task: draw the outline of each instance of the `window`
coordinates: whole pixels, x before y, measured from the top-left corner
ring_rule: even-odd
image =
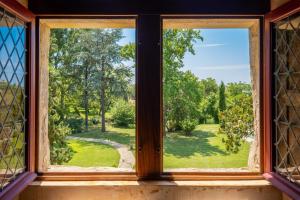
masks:
[[[299,36],[299,14],[294,15],[279,21],[274,24],[274,36],[275,40],[274,51],[274,63],[273,78],[275,87],[274,88],[274,97],[275,101],[274,110],[274,139],[275,155],[276,159],[274,168],[276,172],[291,181],[299,184],[300,168],[299,170],[300,160],[299,153],[300,149],[299,122],[299,103],[298,99],[299,93],[299,63],[300,59],[299,54],[299,47],[300,41]]]
[[[25,141],[27,113],[25,107],[27,99],[26,96],[27,92],[25,88],[26,78],[26,24],[21,20],[7,11],[0,7],[0,58],[1,56],[0,65],[0,143],[0,191],[2,191],[6,186],[17,178],[21,173],[25,172],[26,167],[25,158]]]
[[[155,16],[143,15],[138,17],[137,45],[135,45],[135,18],[125,19],[121,17],[92,19],[72,17],[68,19],[49,17],[41,17],[39,24],[40,33],[39,78],[38,147],[38,171],[48,179],[63,178],[75,179],[79,176],[84,179],[85,174],[92,174],[111,177],[120,176],[130,179],[169,176],[194,172],[199,175],[206,173],[220,173],[225,176],[229,172],[238,175],[259,175],[261,168],[260,88],[260,48],[259,19],[191,18],[176,18]],[[213,52],[218,45],[210,45],[201,41],[202,36],[205,42],[216,39],[215,35],[227,33],[233,34],[231,49],[225,49],[224,55],[231,63],[219,61],[218,65],[234,65],[221,71],[230,74],[242,72],[243,77],[239,78],[240,73],[234,77],[228,75],[226,80],[219,74],[221,70],[215,70],[215,74],[208,75],[201,77],[204,73],[208,74],[209,67],[198,73],[193,70],[188,71],[188,62],[198,63],[202,65],[198,48],[206,44]],[[233,130],[219,134],[219,124],[209,124],[214,120],[223,121],[219,117],[219,95],[222,81],[226,107],[239,110],[247,109],[247,114],[241,122],[245,129],[243,133],[234,138],[235,146],[226,145]],[[212,106],[215,115],[206,112],[206,119],[202,118],[207,106],[201,107],[201,103],[214,97]],[[180,118],[176,125],[170,117],[175,113]],[[242,39],[237,46],[233,38],[239,34]],[[236,53],[243,58],[241,62],[234,61]],[[204,95],[204,90],[212,85],[212,92]],[[196,112],[196,118],[188,113],[180,114],[191,110]],[[205,56],[209,49],[201,49],[201,56]],[[197,48],[195,56],[187,52],[193,52],[193,48]],[[177,97],[188,96],[183,102]],[[107,91],[101,91],[103,81]],[[102,99],[107,107],[102,110]],[[244,98],[248,101],[241,100],[236,98]],[[162,24],[163,32],[159,32]],[[249,156],[252,160],[248,165]],[[179,84],[174,88],[174,82]],[[211,33],[205,36],[204,32]],[[203,87],[207,83],[207,88]]]
[[[164,151],[163,162],[164,170],[168,172],[185,172],[189,171],[196,172],[256,172],[260,170],[260,116],[259,61],[258,20],[249,20],[234,19],[230,20],[222,19],[164,19],[163,24],[163,87]]]
[[[40,90],[40,104],[41,108],[40,119],[47,119],[40,122],[40,145],[41,151],[39,167],[41,172],[130,172],[135,170],[135,112],[136,108],[135,103],[135,23],[134,19],[44,19],[40,21],[41,29],[41,44],[47,46],[46,50],[40,56],[40,88],[48,88],[48,90]]]

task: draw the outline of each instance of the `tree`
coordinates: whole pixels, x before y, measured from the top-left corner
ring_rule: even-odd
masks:
[[[221,112],[223,112],[226,108],[226,104],[225,89],[225,85],[222,80],[219,88],[219,122],[221,127],[224,128],[224,122],[223,119],[222,121],[220,116]]]
[[[206,123],[209,118],[213,118],[214,122],[217,123],[219,122],[218,113],[218,98],[217,94],[218,90],[218,86],[216,80],[210,77],[206,79],[202,79],[199,84],[203,91],[203,95],[206,97],[199,103],[200,116],[200,120],[198,121]]]
[[[60,95],[61,90],[57,85],[61,84],[58,80],[61,78],[57,68],[56,70],[51,64],[49,67],[49,82],[51,83],[49,89],[49,107],[48,114],[49,112],[48,125],[48,134],[50,145],[50,156],[51,164],[61,164],[69,161],[72,157],[73,153],[72,149],[68,146],[66,141],[66,137],[71,134],[71,130],[69,129],[68,125],[64,123],[64,121],[59,113],[61,100]]]
[[[92,80],[93,88],[97,91],[96,95],[98,96],[100,101],[101,127],[101,131],[104,132],[106,131],[106,122],[105,113],[110,107],[113,102],[114,97],[121,97],[128,100],[129,86],[133,75],[132,66],[128,66],[122,63],[123,59],[121,55],[121,46],[117,43],[122,37],[122,29],[93,29],[85,33],[85,37],[88,42],[88,49],[86,49],[85,54],[83,61],[89,68],[93,69],[93,75]]]
[[[198,104],[201,98],[201,91],[199,86],[199,82],[197,77],[189,71],[185,72],[181,71],[184,55],[188,52],[195,54],[193,45],[198,39],[202,40],[199,30],[186,30],[168,29],[163,31],[163,39],[164,43],[163,48],[163,86],[163,96],[164,118],[164,123],[167,130],[169,131],[182,128],[180,124],[184,119],[196,119],[198,111]]]
[[[228,151],[236,153],[238,152],[242,142],[248,137],[254,135],[253,122],[254,118],[253,113],[252,101],[252,97],[245,94],[241,94],[234,97],[232,105],[231,103],[226,110],[222,112],[222,119],[225,123],[224,122],[224,127],[220,127],[220,132],[227,136],[223,140]]]
[[[220,119],[224,124],[220,128],[220,133],[226,134],[226,138],[223,139],[227,150],[233,152],[238,152],[242,142],[247,138],[254,135],[254,121],[253,104],[251,88],[250,84],[240,82],[238,83],[228,83],[226,87],[226,92],[228,97],[227,106],[225,110],[220,112]]]
[[[219,88],[219,111],[224,111],[226,109],[226,105],[225,92],[225,84],[223,82],[222,80]]]

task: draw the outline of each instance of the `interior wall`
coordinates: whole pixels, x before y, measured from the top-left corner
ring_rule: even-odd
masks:
[[[28,0],[17,0],[17,1],[27,8],[28,8]]]
[[[286,3],[290,1],[291,0],[271,0],[271,10],[273,10]]]

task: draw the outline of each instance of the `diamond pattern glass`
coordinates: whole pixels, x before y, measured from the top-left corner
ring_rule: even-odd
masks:
[[[274,38],[275,42],[274,55],[274,67],[273,71],[274,85],[275,114],[274,116],[275,138],[274,144],[276,153],[275,170],[278,174],[280,174],[292,182],[300,185],[300,14],[296,14],[296,15],[289,17],[274,24]]]
[[[25,45],[26,31],[26,24],[8,12],[4,9],[0,7],[0,191],[2,190],[10,183],[21,173],[25,171],[25,125],[26,121],[25,116],[25,78],[26,72],[25,59],[26,49]]]

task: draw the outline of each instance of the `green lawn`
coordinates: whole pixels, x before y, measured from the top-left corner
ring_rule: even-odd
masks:
[[[75,152],[73,158],[67,163],[63,165],[67,165],[70,166],[91,167],[118,167],[120,157],[118,152],[112,147],[108,145],[101,144],[92,142],[88,142],[75,140],[69,140],[68,142],[69,144]]]
[[[196,130],[192,132],[192,136],[186,136],[181,133],[167,133],[164,142],[164,168],[234,168],[247,167],[248,156],[249,152],[249,144],[245,142],[242,146],[240,151],[236,154],[228,153],[225,149],[222,139],[224,136],[217,133],[218,131],[219,125],[214,124],[198,125]]]
[[[249,148],[249,144],[245,142],[242,146],[240,152],[236,154],[228,153],[225,149],[222,139],[224,135],[217,134],[219,125],[214,124],[198,125],[196,130],[192,132],[192,136],[186,136],[182,133],[177,132],[173,133],[167,133],[164,139],[164,168],[234,168],[247,167]],[[79,153],[75,154],[74,158],[68,163],[69,165],[86,166],[113,166],[120,158],[111,153],[107,153],[108,149],[99,148],[97,151],[97,156],[89,151],[94,151],[98,144],[89,145],[89,141],[84,143],[90,146],[86,147],[83,143],[75,145],[71,143],[76,148]],[[134,153],[135,145],[135,130],[128,128],[122,128],[108,127],[106,133],[102,133],[99,129],[95,129],[82,133],[73,135],[73,136],[91,138],[98,138],[107,139],[131,146]],[[100,160],[98,156],[102,156]],[[86,156],[90,154],[91,156]]]
[[[96,128],[89,130],[89,131],[77,134],[73,134],[72,136],[90,138],[98,138],[111,140],[116,142],[130,146],[134,149],[135,149],[135,129],[129,128],[119,128],[108,126],[107,129],[108,130],[104,133],[103,134],[100,130],[100,128],[94,129]]]

